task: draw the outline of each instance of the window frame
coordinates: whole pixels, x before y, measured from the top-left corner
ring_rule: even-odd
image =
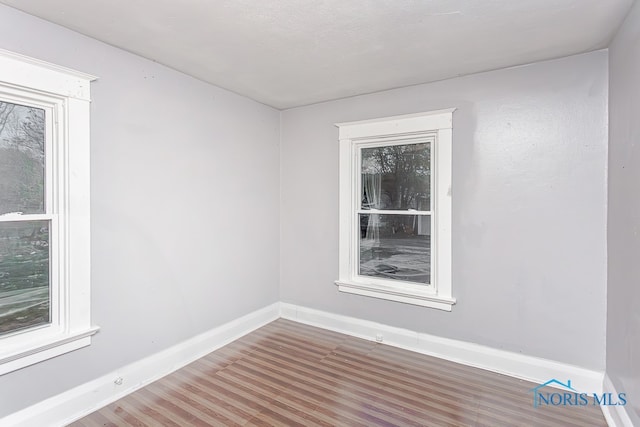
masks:
[[[453,112],[455,108],[354,122],[338,123],[340,151],[339,232],[339,278],[335,282],[339,291],[450,311],[456,300],[452,294],[451,269],[451,172]],[[431,144],[431,272],[430,284],[426,285],[359,275],[359,214],[363,213],[361,206],[361,149],[370,147],[423,142],[427,139]],[[417,215],[416,211],[366,210],[366,213]]]
[[[99,328],[91,324],[90,303],[90,84],[96,77],[0,49],[0,100],[45,110],[45,210],[43,214],[6,214],[0,216],[0,222],[49,220],[50,294],[50,323],[0,336],[0,375],[90,345],[92,336]]]

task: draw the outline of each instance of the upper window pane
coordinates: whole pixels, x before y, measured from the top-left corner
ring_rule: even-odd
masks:
[[[21,212],[25,214],[45,213],[45,111],[42,109],[0,101],[0,215],[11,212]]]
[[[414,209],[424,211],[430,211],[430,198],[431,158],[430,142],[366,148],[361,149],[361,209],[402,210]]]

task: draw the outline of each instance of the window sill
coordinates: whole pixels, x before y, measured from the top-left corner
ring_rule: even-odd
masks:
[[[408,292],[404,290],[390,287],[386,288],[379,286],[342,280],[334,281],[338,287],[339,291],[349,293],[388,300],[448,311],[452,311],[452,305],[456,303],[455,298],[450,298],[428,293]]]
[[[0,352],[0,375],[8,373],[39,362],[73,351],[90,345],[92,336],[99,330],[99,327],[95,326],[88,329],[68,334],[64,334],[58,335],[47,340],[38,341],[37,343],[22,346],[18,349],[14,349],[4,352]]]

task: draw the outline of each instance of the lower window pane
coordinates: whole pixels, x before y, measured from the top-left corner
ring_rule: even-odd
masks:
[[[49,221],[23,221],[19,222],[0,222],[0,334],[5,334],[49,323],[50,319],[49,253]]]
[[[359,250],[360,254],[359,275],[377,277],[385,279],[412,282],[422,284],[430,284],[431,272],[431,237],[430,216],[425,215],[360,214],[360,243]]]

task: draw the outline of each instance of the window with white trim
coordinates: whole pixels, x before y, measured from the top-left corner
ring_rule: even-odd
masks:
[[[90,310],[89,134],[90,83],[95,77],[6,51],[0,51],[0,375],[88,345],[97,328],[91,325]]]
[[[339,278],[336,282],[340,291],[440,309],[450,311],[455,301],[452,294],[451,271],[451,185],[452,119],[454,108],[425,113],[338,124],[340,144],[340,221]]]

